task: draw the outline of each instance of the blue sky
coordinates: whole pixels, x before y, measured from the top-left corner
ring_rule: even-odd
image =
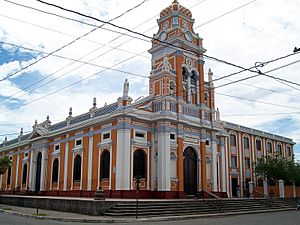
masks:
[[[3,141],[5,134],[18,133],[21,127],[26,131],[30,131],[35,119],[42,123],[49,113],[52,122],[59,122],[68,116],[68,108],[72,106],[74,115],[86,112],[92,107],[92,100],[95,96],[99,107],[107,103],[115,102],[121,94],[124,79],[128,77],[130,84],[130,94],[134,100],[148,94],[148,79],[110,70],[99,73],[103,68],[75,63],[55,56],[51,56],[33,66],[0,83],[0,141]],[[180,0],[181,4],[191,9],[195,23],[195,31],[204,39],[203,44],[209,55],[246,67],[254,66],[255,62],[262,62],[292,53],[294,46],[300,47],[300,23],[297,10],[300,6],[300,1],[268,0],[247,1],[243,0],[192,0],[186,1]],[[216,93],[251,99],[257,102],[246,101],[222,95],[216,94],[216,104],[222,114],[220,119],[292,138],[295,142],[300,143],[300,95],[299,90],[269,78],[259,77],[216,89]],[[46,52],[50,52],[93,29],[87,26],[27,9],[1,1],[0,24],[0,41],[6,42]],[[99,29],[57,53],[61,56],[79,59],[106,67],[111,67],[145,76],[149,75],[151,67],[151,56],[147,51],[151,46],[150,42],[134,39],[104,30]],[[164,1],[151,0],[113,23],[127,27],[151,36],[157,32],[157,20],[160,11],[171,4],[172,0]],[[67,0],[63,1],[53,0],[52,2],[106,20],[113,18],[138,3],[142,0],[123,1],[119,0]],[[35,52],[0,44],[0,79],[33,62],[42,55]],[[206,59],[205,70],[212,69],[215,78],[236,72],[237,68]],[[300,71],[299,63],[294,64],[269,74],[299,83],[300,77],[296,71]],[[264,72],[300,59],[299,54],[270,64],[260,69]],[[32,0],[25,1],[16,0],[17,2],[55,13],[62,13],[61,11],[47,7]],[[247,72],[216,82],[214,87],[252,75]],[[300,159],[300,148],[298,144],[295,146],[297,158]],[[42,79],[44,79],[27,90],[22,89]],[[247,6],[226,14],[226,13],[249,2]],[[81,80],[86,79],[66,89],[70,84]],[[82,18],[69,14],[67,16],[81,20]],[[15,95],[8,101],[2,99]],[[8,140],[13,138],[17,135],[9,135]],[[27,104],[19,109],[13,108]],[[86,22],[96,22],[85,19]],[[111,40],[118,37],[115,41]]]

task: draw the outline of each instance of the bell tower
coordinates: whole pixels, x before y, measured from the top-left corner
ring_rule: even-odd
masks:
[[[192,19],[192,14],[190,10],[182,6],[175,0],[170,6],[161,11],[159,20],[157,20],[159,28],[158,32],[153,36],[152,47],[149,52],[152,56],[152,70],[150,75],[149,94],[153,96],[171,96],[184,103],[198,105],[204,104],[204,72],[203,67],[204,63],[203,58],[203,54],[206,50],[202,47],[202,39],[193,30],[194,19]]]

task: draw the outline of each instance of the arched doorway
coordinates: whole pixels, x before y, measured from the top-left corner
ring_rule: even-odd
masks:
[[[42,160],[42,156],[41,152],[39,152],[37,157],[36,168],[36,177],[35,188],[35,192],[39,192],[40,190],[41,173],[41,166]]]
[[[188,195],[193,195],[197,193],[197,155],[195,151],[192,147],[189,147],[185,149],[184,154],[184,192]]]

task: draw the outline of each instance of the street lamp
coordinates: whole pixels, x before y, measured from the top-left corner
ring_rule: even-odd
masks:
[[[136,192],[136,219],[138,219],[138,203],[139,193],[141,181],[141,176],[137,176],[135,177],[134,177]]]

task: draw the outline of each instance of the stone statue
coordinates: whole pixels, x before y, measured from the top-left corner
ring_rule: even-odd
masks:
[[[127,79],[125,79],[123,90],[123,97],[128,97],[129,89],[129,83]]]
[[[216,117],[217,121],[220,121],[220,113],[218,108],[217,107]]]

